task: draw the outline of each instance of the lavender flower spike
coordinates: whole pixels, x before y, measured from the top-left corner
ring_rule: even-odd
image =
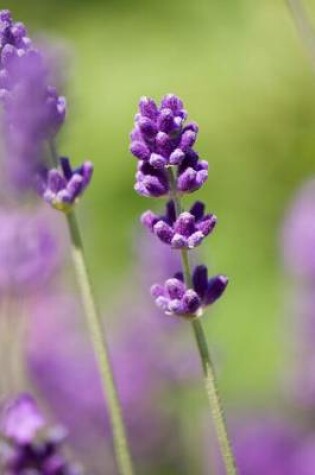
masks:
[[[52,169],[48,171],[45,182],[41,181],[39,185],[40,191],[45,201],[49,203],[55,209],[68,213],[81,195],[82,195],[89,184],[93,173],[93,167],[92,163],[88,161],[84,162],[81,166],[73,170],[72,169],[68,158],[62,157],[60,158],[61,172],[57,169]]]
[[[141,195],[154,197],[165,196],[170,192],[166,172],[167,167],[178,167],[177,174],[177,188],[179,193],[189,193],[200,188],[207,178],[208,174],[208,167],[207,162],[200,160],[198,155],[193,149],[198,133],[198,125],[192,122],[185,124],[187,113],[181,100],[173,94],[168,94],[163,99],[159,107],[152,99],[145,97],[141,98],[139,104],[139,111],[135,117],[135,126],[131,134],[130,152],[139,160],[135,189]]]
[[[211,233],[215,226],[217,220],[215,216],[211,214],[204,215],[205,207],[203,203],[197,202],[192,206],[189,212],[183,212],[176,218],[175,206],[173,201],[169,201],[166,206],[166,212],[164,216],[158,215],[150,211],[145,212],[141,218],[141,222],[154,234],[163,242],[176,249],[192,249],[200,245],[204,238]]]
[[[20,475],[23,473],[49,475],[82,475],[82,470],[78,466],[68,462],[62,452],[62,445],[65,439],[66,434],[64,429],[60,427],[47,428],[44,418],[32,397],[26,394],[22,394],[15,399],[9,402],[4,408],[1,415],[1,430],[2,440],[0,444],[0,461],[1,473],[5,475]]]
[[[156,284],[151,287],[151,294],[155,299],[156,305],[169,315],[175,315],[184,317],[190,319],[201,316],[203,312],[203,308],[212,304],[222,295],[228,283],[227,277],[220,275],[213,277],[208,280],[208,272],[205,266],[201,265],[196,267],[193,273],[193,288],[190,290],[184,282],[184,278],[181,272],[177,273],[173,278],[167,280],[164,285]]]

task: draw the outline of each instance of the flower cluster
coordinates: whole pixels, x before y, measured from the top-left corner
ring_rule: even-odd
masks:
[[[198,125],[192,122],[185,123],[187,114],[182,101],[172,93],[163,98],[159,108],[152,98],[144,97],[140,99],[139,110],[135,117],[135,126],[131,134],[130,152],[139,160],[135,188],[139,194],[149,197],[169,196],[170,200],[166,205],[165,215],[159,215],[149,210],[142,215],[141,220],[144,226],[166,244],[185,253],[201,244],[205,237],[211,233],[216,224],[216,217],[212,214],[205,214],[205,205],[201,202],[197,202],[187,211],[181,210],[180,195],[194,192],[202,186],[208,177],[208,163],[200,159],[194,148],[198,131]],[[152,287],[152,294],[158,306],[167,314],[179,315],[188,318],[193,318],[202,314],[203,308],[211,304],[219,298],[226,288],[228,280],[225,276],[219,275],[208,280],[207,269],[203,266],[197,266],[193,273],[192,282],[185,281],[182,274],[178,273],[162,285],[157,284]]]
[[[198,154],[192,149],[197,138],[198,126],[194,123],[185,123],[188,114],[183,107],[182,101],[173,94],[165,96],[159,108],[152,99],[145,97],[141,98],[139,105],[139,111],[135,118],[135,126],[131,134],[130,152],[139,160],[135,188],[139,194],[150,197],[158,197],[167,195],[170,190],[169,181],[166,168],[170,166],[177,166],[176,186],[178,193],[190,193],[200,188],[207,179],[208,175],[208,165],[206,161],[200,160]]]
[[[78,199],[82,194],[90,182],[93,172],[93,166],[91,162],[86,161],[79,167],[73,170],[70,164],[69,158],[64,157],[60,157],[61,172],[57,169],[51,169],[47,174],[45,180],[40,180],[39,186],[42,187],[41,192],[45,201],[50,204],[54,208],[66,212],[72,209],[73,204],[75,204]]]
[[[0,446],[0,465],[2,469],[1,473],[5,475],[20,475],[28,473],[47,475],[82,475],[82,471],[80,467],[74,464],[68,462],[62,453],[62,446],[65,440],[66,435],[64,429],[60,427],[48,428],[43,416],[32,397],[26,394],[23,394],[8,403],[3,409],[1,417],[1,430],[2,440]]]
[[[65,119],[66,111],[66,101],[64,97],[58,95],[57,89],[49,84],[49,69],[40,50],[34,46],[23,24],[14,22],[8,10],[1,10],[0,15],[0,103],[4,111],[2,123],[7,159],[6,168],[9,179],[15,190],[21,191],[37,185],[44,199],[57,209],[64,211],[68,211],[85,189],[90,181],[92,174],[92,167],[90,163],[86,162],[76,170],[72,170],[68,159],[60,159],[62,174],[56,169],[48,171],[44,158],[48,148],[53,149],[51,145]],[[55,162],[59,161],[59,157],[52,157]],[[40,187],[37,181],[41,181]]]
[[[57,223],[41,211],[34,213],[12,210],[9,214],[7,209],[0,207],[0,299],[5,295],[10,295],[12,296],[32,294],[42,289],[52,278],[60,266],[61,256],[61,246],[57,239],[56,232]]]
[[[141,220],[142,224],[146,227],[163,242],[170,245],[176,249],[182,249],[184,248],[191,249],[201,244],[204,238],[210,234],[216,223],[216,217],[212,214],[204,214],[205,207],[203,203],[197,202],[192,206],[189,212],[182,212],[177,218],[175,207],[173,201],[169,201],[166,206],[166,212],[164,216],[158,215],[149,210],[142,215]]]
[[[34,175],[41,167],[43,160],[43,148],[45,140],[51,140],[57,133],[65,118],[66,110],[66,102],[64,97],[58,95],[57,90],[49,85],[49,70],[40,51],[35,47],[27,34],[25,26],[21,23],[13,22],[10,12],[3,9],[0,13],[0,100],[4,110],[2,127],[5,139],[6,168],[8,177],[17,190],[27,188],[32,185]]]
[[[225,289],[228,281],[225,276],[219,275],[208,279],[208,272],[205,266],[202,265],[195,267],[192,278],[193,282],[192,288],[188,288],[184,281],[184,277],[182,272],[176,273],[173,278],[167,280],[163,285],[157,284],[153,285],[151,289],[151,294],[155,299],[156,305],[160,308],[167,314],[173,314],[181,316],[190,316],[199,312],[205,307],[212,304],[221,296]]]

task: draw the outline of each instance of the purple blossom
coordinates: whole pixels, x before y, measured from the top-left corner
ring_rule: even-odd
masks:
[[[304,279],[315,279],[315,184],[315,180],[311,180],[304,184],[297,194],[287,212],[282,230],[281,249],[283,252],[284,262],[291,275],[297,278]]]
[[[170,166],[177,166],[176,184],[178,193],[189,193],[199,189],[208,178],[208,165],[206,161],[200,160],[198,154],[192,149],[197,138],[198,126],[194,123],[184,124],[187,114],[180,99],[169,93],[162,101],[159,108],[151,98],[144,97],[140,100],[138,113],[135,118],[135,127],[131,134],[130,152],[139,160],[136,178],[135,190],[143,196],[154,197],[166,196],[169,192],[169,182],[166,168]]]
[[[46,141],[51,140],[57,133],[65,118],[66,110],[66,103],[64,98],[58,95],[57,90],[49,85],[49,70],[39,50],[34,47],[26,32],[24,25],[20,23],[14,23],[8,11],[0,11],[0,102],[3,106],[2,123],[5,151],[5,158],[4,169],[12,189],[19,192],[26,190],[33,186],[34,176],[42,167],[45,153],[44,146]]]
[[[5,209],[0,209],[0,225],[1,229],[0,238],[0,294],[21,295],[35,292],[48,282],[55,274],[60,265],[61,253],[61,246],[56,236],[56,229],[59,225],[49,212],[44,214],[42,210],[29,212],[24,212]]]
[[[1,431],[6,437],[14,439],[17,443],[29,443],[34,439],[36,432],[44,427],[45,423],[44,419],[32,397],[26,394],[25,393],[7,404],[2,414],[1,427]]]
[[[241,475],[302,475],[303,472],[295,471],[295,458],[297,450],[301,443],[301,436],[298,431],[290,421],[274,419],[267,417],[258,417],[255,419],[242,419],[232,433],[233,446],[237,464]],[[220,465],[219,475],[224,474],[225,470]],[[313,466],[313,472],[308,473],[314,473],[315,466]]]
[[[1,413],[1,429],[2,437],[6,438],[0,442],[0,462],[4,475],[21,475],[25,473],[39,473],[43,475],[81,475],[82,471],[78,466],[68,462],[62,454],[62,445],[65,439],[65,431],[60,427],[48,428],[43,416],[32,397],[24,393],[6,404]]]
[[[181,165],[177,168],[176,175],[176,189],[179,194],[190,193],[199,190],[206,181],[208,177],[208,163],[204,160],[199,160],[197,155],[193,151],[187,154]],[[136,176],[135,190],[142,196],[156,198],[170,195],[170,190],[169,179],[166,170],[158,169],[155,168],[147,162],[139,160]]]
[[[39,186],[39,191],[42,195],[45,201],[51,205],[55,209],[65,212],[69,212],[78,199],[84,192],[88,186],[92,177],[93,171],[93,167],[92,163],[88,161],[84,162],[81,166],[75,169],[72,169],[68,158],[62,157],[60,159],[61,171],[54,169],[49,170],[45,179],[44,180],[40,179]]]
[[[198,131],[198,126],[194,123],[184,124],[187,114],[183,107],[182,101],[173,94],[169,94],[163,98],[160,107],[157,106],[153,99],[146,97],[141,98],[139,104],[139,111],[135,118],[135,127],[131,134],[131,141],[130,150],[133,155],[140,160],[150,163],[154,168],[161,169],[168,165],[179,165],[185,157],[186,152],[191,150],[196,140]]]
[[[145,212],[141,218],[141,223],[154,234],[163,242],[176,249],[192,249],[200,245],[204,238],[212,232],[216,223],[216,217],[211,214],[204,215],[205,207],[203,203],[197,202],[192,206],[189,212],[182,212],[177,218],[174,202],[170,200],[166,206],[166,211],[164,216],[158,215],[150,211]]]
[[[176,315],[188,318],[194,318],[201,315],[203,308],[212,304],[222,295],[228,283],[227,277],[220,275],[208,279],[208,272],[206,266],[200,265],[195,268],[192,276],[193,282],[193,288],[188,288],[184,282],[184,278],[181,272],[178,273],[172,278],[165,281],[164,285],[156,284],[152,286],[151,293],[155,300],[157,306],[163,310],[168,315]]]

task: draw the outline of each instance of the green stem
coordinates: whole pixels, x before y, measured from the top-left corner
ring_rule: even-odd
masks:
[[[113,433],[114,444],[118,466],[121,475],[132,475],[133,471],[131,458],[127,441],[126,433],[122,417],[122,413],[112,371],[107,345],[103,334],[103,330],[100,316],[96,307],[89,275],[84,254],[83,245],[77,220],[74,210],[66,215],[71,239],[73,259],[86,317],[88,326],[99,368],[104,396],[108,403],[109,411]]]
[[[97,309],[92,289],[92,286],[84,253],[84,248],[78,223],[74,210],[66,214],[72,249],[72,255],[76,274],[89,331],[99,369],[104,397],[108,404],[109,412],[113,434],[114,446],[120,475],[133,475],[133,468],[122,413],[115,382],[106,341],[100,315]],[[52,163],[56,168],[59,164],[59,158],[56,146],[53,140],[48,143]]]
[[[209,403],[222,457],[227,475],[237,475],[237,470],[227,429],[224,413],[216,380],[214,368],[202,323],[197,317],[192,320],[192,325],[203,369],[204,381],[205,388]],[[178,216],[182,209],[181,202],[176,189],[176,182],[173,170],[169,167],[168,173],[171,197],[175,203],[176,215]],[[181,254],[182,266],[185,282],[188,288],[192,288],[192,276],[189,263],[188,253],[186,249],[182,249]]]

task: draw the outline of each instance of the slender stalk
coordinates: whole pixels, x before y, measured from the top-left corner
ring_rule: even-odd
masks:
[[[202,323],[198,317],[192,320],[193,330],[203,369],[205,389],[210,407],[218,440],[222,457],[227,475],[237,475],[237,470],[228,433],[222,404],[216,380],[214,368]],[[175,203],[176,215],[180,213],[182,209],[181,202],[176,190],[176,182],[173,170],[169,167],[168,172],[171,193],[171,197]],[[192,288],[192,276],[190,268],[188,254],[187,250],[181,250],[182,267],[186,286]]]
[[[117,462],[120,475],[134,475],[131,457],[127,439],[126,431],[123,420],[121,406],[119,400],[110,360],[109,353],[100,316],[94,298],[91,281],[85,257],[83,244],[77,219],[74,210],[66,214],[72,249],[72,255],[77,279],[85,312],[88,328],[94,349],[100,375],[104,397],[108,404],[109,412],[113,435],[113,439]],[[58,155],[56,147],[53,141],[50,141],[49,146],[53,166],[58,166]]]
[[[315,33],[314,28],[310,20],[307,15],[306,11],[301,0],[285,0],[288,7],[296,27],[299,36],[309,56],[314,71],[315,73]]]
[[[90,277],[88,271],[84,254],[83,245],[77,220],[75,213],[72,211],[66,215],[71,239],[73,260],[87,320],[87,322],[99,368],[104,396],[108,403],[113,433],[114,443],[119,470],[122,475],[132,475],[133,471],[131,458],[127,441],[126,433],[122,417],[122,413],[119,401],[110,361],[107,345],[103,335],[104,331],[102,327],[101,319],[95,304]]]

